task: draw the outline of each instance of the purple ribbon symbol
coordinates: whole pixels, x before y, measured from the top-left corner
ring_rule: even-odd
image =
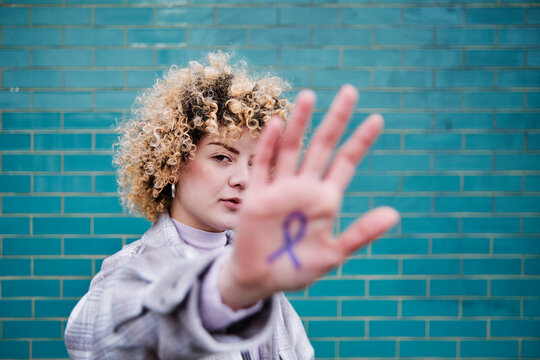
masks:
[[[296,269],[298,270],[301,268],[301,264],[295,255],[292,248],[298,242],[302,239],[305,233],[307,221],[307,217],[302,212],[298,211],[294,211],[288,215],[283,224],[283,230],[285,241],[284,245],[279,249],[268,257],[268,262],[273,262],[286,251],[288,253]],[[297,233],[293,238],[290,233],[291,224],[296,220],[299,221],[299,228]]]

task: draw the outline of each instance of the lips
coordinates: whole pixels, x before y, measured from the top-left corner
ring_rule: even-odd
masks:
[[[237,210],[240,208],[242,201],[242,199],[235,197],[233,198],[229,198],[220,200],[230,209],[233,210]]]

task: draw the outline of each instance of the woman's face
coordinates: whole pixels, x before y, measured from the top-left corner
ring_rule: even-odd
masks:
[[[176,188],[176,195],[171,206],[171,216],[189,226],[203,230],[215,232],[232,229],[236,226],[238,211],[242,204],[244,194],[248,184],[250,168],[257,140],[250,135],[246,129],[238,141],[224,141],[212,136],[204,136],[198,144],[194,159],[189,161],[179,175],[179,179]]]

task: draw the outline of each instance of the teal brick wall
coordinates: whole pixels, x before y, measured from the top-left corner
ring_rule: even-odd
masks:
[[[350,130],[370,112],[381,112],[386,118],[386,130],[360,167],[347,190],[335,231],[341,232],[361,213],[385,203],[402,211],[402,221],[379,241],[355,253],[350,260],[310,287],[287,295],[302,318],[319,358],[436,358],[445,359],[540,358],[540,9],[538,1],[475,0],[327,0],[204,0],[0,0],[0,359],[67,358],[62,336],[68,315],[105,258],[142,234],[150,223],[130,215],[119,205],[112,164],[113,124],[127,115],[137,93],[175,62],[181,66],[215,48],[231,50],[249,62],[255,71],[279,73],[293,83],[292,97],[301,87],[312,87],[320,97],[313,123],[317,125],[341,83],[349,82],[359,87],[360,99]]]

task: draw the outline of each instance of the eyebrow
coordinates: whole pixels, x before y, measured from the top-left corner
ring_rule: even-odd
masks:
[[[211,145],[215,145],[223,147],[234,154],[238,155],[239,153],[239,151],[234,148],[227,145],[223,143],[219,142],[212,142],[208,144]]]

